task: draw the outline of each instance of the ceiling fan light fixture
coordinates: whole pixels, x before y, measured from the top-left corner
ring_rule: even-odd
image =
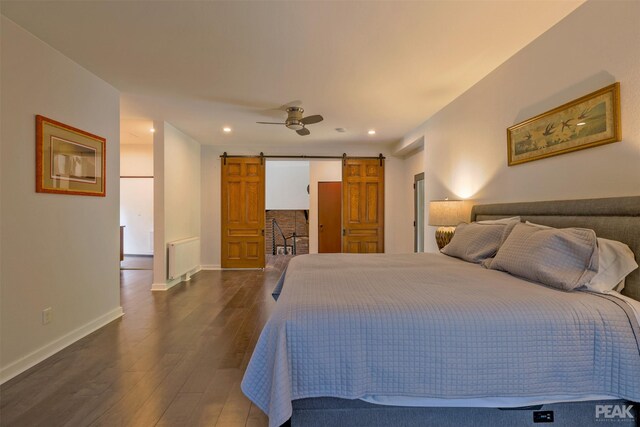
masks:
[[[296,131],[301,136],[310,135],[310,130],[305,126],[321,122],[324,118],[320,115],[315,115],[303,117],[304,109],[298,106],[291,106],[286,109],[287,113],[287,118],[284,123],[268,122],[256,122],[259,124],[269,124],[284,125],[289,129]]]
[[[293,120],[291,121],[287,121],[286,123],[286,127],[293,130],[300,130],[304,128],[305,126],[297,120]]]

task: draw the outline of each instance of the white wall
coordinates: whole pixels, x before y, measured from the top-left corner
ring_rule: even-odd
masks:
[[[406,194],[404,212],[406,213],[402,225],[398,227],[398,232],[403,233],[404,236],[411,237],[403,239],[403,252],[413,252],[415,248],[413,223],[415,215],[414,191],[413,187],[415,180],[415,175],[424,172],[424,150],[421,146],[421,148],[411,153],[404,158],[404,175],[402,192]],[[425,193],[425,199],[428,199],[428,195]]]
[[[406,200],[413,197],[412,188],[406,189],[404,186],[406,172],[405,169],[406,165],[404,160],[400,158],[389,156],[385,162],[385,253],[402,253],[413,252],[413,232],[411,228],[407,234],[407,224],[412,224],[413,218],[413,211],[407,211],[406,206]]]
[[[122,144],[120,147],[120,176],[153,176],[154,171],[153,166],[153,144]]]
[[[302,149],[293,150],[289,147],[283,146],[268,147],[260,146],[231,147],[225,146],[202,146],[201,150],[202,158],[202,233],[201,252],[203,268],[220,268],[220,155],[224,152],[235,155],[256,155],[261,152],[272,155],[341,155],[345,152],[353,156],[377,156],[381,151],[387,158],[385,165],[385,253],[399,253],[406,252],[406,247],[412,248],[413,235],[396,231],[398,223],[406,217],[405,206],[406,197],[412,197],[412,194],[394,190],[402,187],[404,179],[404,162],[401,158],[389,157],[389,148],[372,144],[357,144],[349,146],[328,144],[321,147],[306,147]],[[313,215],[313,200],[318,198],[311,193],[310,198],[310,245],[312,241],[312,233],[317,232],[317,216],[314,225],[312,221]],[[317,234],[315,240],[315,250],[317,253]],[[341,169],[338,175],[341,181]],[[330,177],[336,177],[334,172]]]
[[[221,257],[220,253],[221,235],[221,221],[220,212],[221,190],[221,162],[219,157],[222,151],[216,150],[214,147],[202,145],[201,150],[201,228],[201,263],[203,269],[216,269],[221,267]]]
[[[342,182],[342,160],[315,160],[310,162],[310,199],[309,222],[309,253],[318,253],[318,182]]]
[[[153,144],[123,144],[120,148],[120,175],[125,178],[120,178],[120,225],[124,225],[124,254],[147,255],[153,255]]]
[[[470,198],[477,202],[503,202],[608,197],[640,194],[640,104],[640,2],[634,1],[600,2],[589,1],[523,49],[469,90],[404,138],[398,148],[423,136],[425,143],[425,179],[427,200],[447,197]],[[622,141],[510,167],[507,166],[505,128],[610,84],[616,81],[621,82]],[[429,237],[434,231],[430,227],[425,241],[428,249],[436,250],[435,240]]]
[[[0,381],[4,381],[121,315],[119,283],[119,230],[118,226],[119,184],[119,97],[118,91],[2,16],[1,33],[1,75],[2,97],[0,182],[2,255],[1,260],[0,361]],[[35,117],[37,113],[106,138],[106,198],[35,193]],[[52,307],[53,317],[51,323],[42,326],[42,309]]]
[[[154,238],[154,277],[153,290],[165,290],[178,283],[181,279],[176,279],[172,281],[167,281],[167,243],[177,240],[193,237],[201,237],[201,149],[200,144],[168,123],[164,122],[154,122],[155,133],[154,138],[154,220],[155,227]]]
[[[267,160],[265,167],[265,208],[268,210],[286,209],[305,210],[309,209],[309,195],[306,188],[309,184],[309,161],[295,161]]]

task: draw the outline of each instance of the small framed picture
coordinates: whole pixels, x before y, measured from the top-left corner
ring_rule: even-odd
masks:
[[[104,197],[106,193],[106,178],[105,174],[106,162],[106,139],[42,116],[36,115],[36,192],[66,194]]]

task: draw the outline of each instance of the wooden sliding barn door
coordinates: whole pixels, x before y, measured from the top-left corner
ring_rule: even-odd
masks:
[[[263,268],[265,264],[265,240],[264,236],[265,220],[265,173],[264,158],[242,158],[226,157],[221,159],[222,164],[221,213],[222,220],[221,235],[221,264],[223,268]]]
[[[343,205],[343,253],[384,253],[384,159],[368,159],[346,158],[343,162],[343,179],[342,183]]]

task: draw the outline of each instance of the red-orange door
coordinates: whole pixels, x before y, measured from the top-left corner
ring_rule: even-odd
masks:
[[[318,253],[341,253],[341,236],[342,232],[341,217],[342,210],[341,206],[342,202],[342,198],[341,194],[342,186],[342,182],[318,182]]]

